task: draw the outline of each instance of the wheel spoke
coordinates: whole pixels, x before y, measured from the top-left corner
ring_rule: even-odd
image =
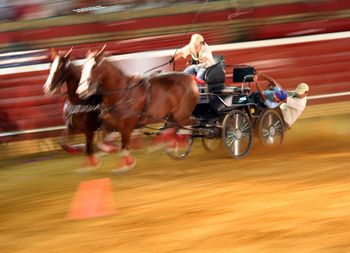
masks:
[[[241,131],[244,132],[248,129],[249,129],[249,125],[248,122],[245,122],[245,126],[244,124],[241,128]]]
[[[177,154],[179,153],[179,146],[177,142],[175,149],[174,148],[174,153]]]
[[[236,139],[234,136],[230,137],[228,135],[228,138],[227,138],[229,142],[226,143],[228,144],[226,145],[231,146]]]
[[[270,135],[269,131],[265,129],[262,129],[263,135],[265,137]]]
[[[283,133],[282,128],[276,128],[276,136],[277,134],[280,135]]]
[[[272,125],[277,128],[278,124],[280,127],[281,124],[282,123],[278,120]]]
[[[240,154],[239,149],[240,148],[239,144],[239,140],[235,140],[234,143],[234,155],[236,155],[236,156]]]
[[[234,129],[239,129],[240,122],[239,117],[239,115],[235,115],[235,122]]]
[[[272,114],[269,114],[267,120],[268,118],[268,126],[270,127],[272,125],[273,119]]]
[[[246,133],[242,133],[242,136],[246,138],[249,138],[250,137],[250,133],[248,132],[244,132]]]
[[[243,126],[244,123],[245,125],[245,121],[246,122],[244,118],[240,118],[242,117],[240,116],[237,117],[241,119],[240,121],[239,128],[240,130]]]
[[[270,136],[269,136],[267,140],[268,145],[269,144],[273,144],[273,142],[274,138]]]

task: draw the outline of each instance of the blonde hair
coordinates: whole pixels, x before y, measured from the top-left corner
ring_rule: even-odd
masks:
[[[204,39],[202,35],[198,34],[193,34],[191,37],[190,45],[195,46],[199,44],[199,43],[203,43],[204,41]]]

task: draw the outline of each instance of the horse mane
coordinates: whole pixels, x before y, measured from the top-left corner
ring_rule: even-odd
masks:
[[[106,65],[107,63],[107,67],[112,69],[112,71],[116,76],[120,76],[121,78],[125,78],[126,82],[128,82],[134,78],[134,76],[127,75],[123,70],[114,64],[105,57],[97,64],[98,64],[104,61]]]
[[[67,71],[69,68],[73,79],[71,80],[75,83],[76,82],[78,84],[80,80],[81,75],[81,71],[82,67],[80,66],[75,65],[72,60],[69,59],[70,63],[68,67],[67,66]]]
[[[172,75],[187,76],[191,76],[191,75],[184,72],[174,71],[170,71],[172,72],[162,72],[156,75],[156,76],[160,76],[160,77]]]

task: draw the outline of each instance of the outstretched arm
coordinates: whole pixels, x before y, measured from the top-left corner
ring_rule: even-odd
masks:
[[[254,81],[255,83],[260,96],[263,100],[263,101],[267,100],[267,97],[264,93],[258,82],[258,75],[257,73],[254,77]]]
[[[185,58],[183,52],[181,51],[180,51],[176,52],[177,53],[173,56],[173,60],[176,61],[182,58]]]
[[[258,73],[258,75],[262,77],[267,81],[271,83],[274,87],[276,86],[280,88],[282,87],[271,77],[263,73]]]

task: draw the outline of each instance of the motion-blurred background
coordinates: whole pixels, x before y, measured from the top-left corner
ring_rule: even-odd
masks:
[[[93,1],[74,0],[70,1],[50,0],[1,0],[0,5],[0,49],[2,53],[23,50],[47,49],[39,54],[48,54],[48,48],[53,47],[66,48],[74,46],[74,56],[83,58],[88,48],[101,46],[106,43],[109,51],[116,54],[177,47],[185,35],[186,42],[192,32],[202,33],[209,45],[235,42],[276,38],[344,31],[348,30],[350,26],[350,1],[336,0],[243,0],[217,1],[134,1],[130,0],[118,1],[107,0]],[[17,55],[11,57],[1,56],[1,68],[33,63],[24,59],[20,62]],[[40,58],[39,62],[47,62],[48,58]],[[9,58],[17,59],[9,62]]]

